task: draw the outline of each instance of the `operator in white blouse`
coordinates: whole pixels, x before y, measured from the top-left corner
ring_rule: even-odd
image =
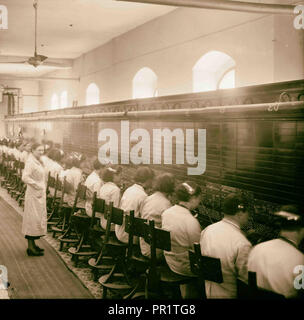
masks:
[[[222,299],[237,298],[237,278],[246,283],[248,282],[248,272],[247,268],[248,256],[252,246],[240,229],[248,223],[248,212],[245,205],[240,197],[234,194],[230,194],[224,201],[223,205],[224,217],[221,221],[210,225],[202,231],[200,239],[201,251],[202,255],[220,259],[223,277],[223,283],[218,283],[207,281],[205,282],[206,298],[220,298]]]
[[[99,193],[99,198],[104,199],[107,205],[109,205],[112,201],[114,208],[119,208],[120,203],[121,191],[119,187],[119,186],[121,179],[122,168],[120,167],[109,167],[104,170],[103,175],[103,179],[104,183],[102,187],[100,188]],[[103,229],[106,229],[107,224],[107,220],[105,218],[103,214],[100,214],[100,224]],[[111,231],[115,231],[115,227],[114,224],[111,224]]]
[[[201,227],[198,221],[190,211],[198,207],[201,200],[201,188],[193,182],[188,181],[178,185],[175,190],[178,201],[178,204],[171,207],[163,212],[162,217],[162,228],[166,230],[170,231],[171,243],[171,251],[164,251],[164,254],[167,264],[172,271],[180,275],[194,277],[192,281],[184,285],[180,285],[181,294],[184,299],[195,298],[199,298],[199,293],[197,285],[197,279],[191,271],[189,256],[189,250],[193,250],[193,245],[195,242],[199,242],[201,230]]]
[[[83,178],[82,171],[80,168],[80,166],[82,159],[80,155],[71,154],[70,158],[66,159],[66,164],[67,168],[71,167],[70,169],[64,170],[60,172],[59,179],[63,180],[65,176],[67,183],[69,183],[70,184],[71,190],[69,190],[69,193],[65,195],[65,200],[71,208],[73,206],[75,198],[76,193],[79,183],[83,182]]]
[[[153,179],[154,177],[154,173],[152,169],[148,167],[141,167],[137,169],[134,179],[135,183],[125,191],[121,199],[120,207],[127,215],[130,211],[134,210],[134,216],[139,217],[141,207],[143,202],[146,198],[148,196],[145,189],[151,188]],[[128,233],[125,232],[125,220],[122,225],[115,225],[115,232],[117,239],[124,243],[128,243]],[[139,239],[135,238],[135,242]]]
[[[304,262],[304,254],[300,251],[298,246],[304,238],[304,221],[303,217],[299,215],[296,206],[283,206],[280,211],[275,214],[281,226],[281,229],[279,238],[261,243],[254,247],[249,256],[248,265],[248,270],[256,273],[258,287],[270,291],[280,294],[288,298],[295,298],[301,294],[303,296]],[[301,285],[297,288],[297,275],[300,280]]]
[[[21,152],[20,162],[21,160],[24,164],[25,163],[31,151],[31,145],[33,145],[29,142],[28,142],[24,144],[22,154]]]
[[[51,150],[49,154],[49,158],[53,161],[51,161],[48,168],[51,176],[54,178],[55,178],[60,175],[61,171],[63,171],[63,168],[61,164],[60,163],[64,155],[63,151],[59,149],[55,148]]]
[[[103,165],[98,161],[100,160],[96,159],[93,164],[93,169],[94,169],[91,173],[86,179],[84,184],[87,188],[86,197],[85,209],[88,216],[92,216],[92,201],[94,193],[96,192],[98,197],[98,195],[99,191],[104,182],[103,182],[101,178],[103,167]]]
[[[142,207],[140,211],[141,218],[149,220],[154,220],[155,224],[155,227],[160,228],[162,227],[162,215],[164,211],[172,206],[169,197],[174,191],[175,183],[173,174],[165,173],[156,177],[154,189],[155,192],[144,200]],[[150,257],[150,245],[145,242],[143,238],[140,238],[140,243],[141,253],[145,256]],[[163,254],[162,250],[157,249],[157,258],[162,258]]]

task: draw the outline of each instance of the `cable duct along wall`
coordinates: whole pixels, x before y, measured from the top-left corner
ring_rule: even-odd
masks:
[[[274,4],[254,2],[225,0],[116,0],[119,1],[132,2],[147,3],[152,4],[173,6],[180,7],[188,7],[208,9],[213,9],[233,11],[244,12],[260,13],[269,14],[283,14],[294,15],[294,5],[288,5]]]

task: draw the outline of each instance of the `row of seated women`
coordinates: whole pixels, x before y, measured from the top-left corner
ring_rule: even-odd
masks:
[[[189,277],[194,276],[191,271],[188,250],[192,249],[194,243],[200,243],[202,255],[220,258],[223,277],[223,283],[206,281],[206,294],[208,298],[237,298],[237,278],[246,283],[248,279],[248,271],[256,272],[259,287],[282,295],[289,298],[298,296],[301,285],[295,286],[296,277],[301,275],[301,268],[295,273],[296,266],[304,266],[304,255],[299,249],[299,244],[304,238],[304,225],[303,218],[294,206],[286,206],[274,215],[280,218],[280,232],[278,238],[261,243],[253,247],[246,237],[242,230],[248,222],[249,215],[247,205],[241,197],[235,194],[228,195],[223,203],[224,218],[220,221],[210,225],[203,230],[192,211],[200,205],[202,192],[201,187],[191,181],[187,181],[176,184],[173,175],[167,173],[156,176],[149,167],[142,166],[137,169],[133,178],[134,183],[122,193],[120,186],[123,168],[119,166],[102,166],[97,159],[93,162],[93,170],[89,175],[84,173],[84,157],[75,153],[64,157],[63,153],[58,148],[52,148],[42,157],[46,173],[50,172],[53,177],[65,178],[74,187],[67,201],[72,201],[79,183],[83,183],[88,188],[88,197],[85,207],[87,216],[92,216],[91,200],[92,196],[96,191],[98,197],[127,212],[134,211],[135,217],[154,220],[156,226],[170,231],[171,243],[171,251],[158,252],[158,259],[164,258],[168,266],[174,273]],[[199,298],[200,294],[195,276],[193,281],[181,286],[181,293],[184,298]],[[120,242],[128,243],[128,237],[124,225],[113,227],[113,231]],[[150,246],[142,239],[138,239],[142,255],[149,257],[150,253]],[[106,222],[105,216],[100,215],[101,227],[105,228]],[[172,201],[172,194],[177,201]],[[149,190],[153,190],[149,196]]]

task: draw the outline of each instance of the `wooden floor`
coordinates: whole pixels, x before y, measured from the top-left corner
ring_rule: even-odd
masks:
[[[79,280],[65,265],[54,249],[43,239],[38,240],[36,244],[45,249],[45,255],[41,257],[28,257],[26,253],[27,242],[21,232],[22,217],[4,199],[0,197],[0,265],[4,265],[8,271],[8,279],[10,286],[8,293],[10,299],[92,299],[93,297],[89,291],[83,285]]]

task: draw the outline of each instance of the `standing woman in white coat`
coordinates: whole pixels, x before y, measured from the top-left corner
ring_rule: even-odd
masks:
[[[35,241],[46,234],[47,230],[46,192],[46,181],[45,170],[40,159],[44,152],[44,148],[42,144],[34,143],[25,165],[25,167],[22,176],[22,180],[26,183],[27,187],[25,195],[24,212],[23,217],[22,232],[28,241],[28,245],[27,254],[30,256],[42,256],[44,250],[35,245]]]

